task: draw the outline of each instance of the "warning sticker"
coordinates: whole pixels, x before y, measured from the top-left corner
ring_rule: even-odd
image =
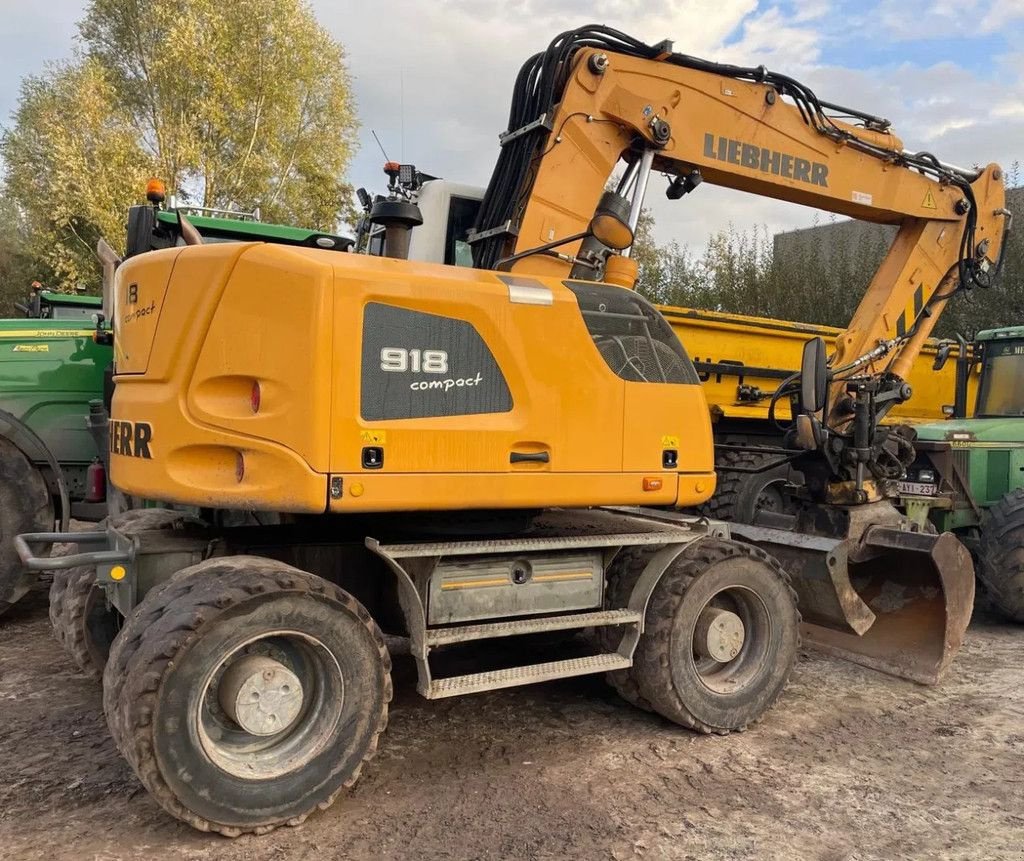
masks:
[[[873,205],[873,197],[870,193],[866,193],[858,191],[852,191],[852,201],[859,204],[868,205]]]
[[[386,430],[362,430],[360,433],[361,441],[373,445],[382,445],[386,443]]]
[[[922,204],[922,208],[932,209],[936,209],[937,205],[931,190],[929,189],[926,193],[926,195]]]
[[[671,435],[664,435],[661,440],[663,448],[679,448],[679,437]]]

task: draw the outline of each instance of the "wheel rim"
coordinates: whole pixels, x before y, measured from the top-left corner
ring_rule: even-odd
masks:
[[[322,751],[341,717],[345,693],[344,677],[336,658],[320,640],[300,631],[282,630],[263,634],[241,643],[225,653],[206,679],[192,712],[192,720],[204,752],[215,765],[237,777],[256,780],[273,778],[300,768]]]
[[[760,489],[756,498],[756,510],[784,514],[796,513],[792,500],[783,492],[785,482],[780,480],[771,482]]]
[[[765,665],[772,636],[772,621],[766,605],[754,591],[744,586],[728,586],[719,590],[705,602],[690,631],[689,644],[689,659],[701,683],[710,691],[717,694],[735,694],[751,684]]]

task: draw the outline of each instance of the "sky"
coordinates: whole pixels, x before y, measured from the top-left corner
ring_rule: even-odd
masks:
[[[498,134],[505,130],[514,77],[527,57],[543,49],[558,32],[589,23],[605,23],[651,43],[670,38],[678,51],[718,61],[765,66],[807,83],[820,98],[887,117],[910,150],[928,149],[947,162],[968,166],[996,161],[1011,171],[1014,160],[1024,160],[1024,0],[560,0],[311,0],[318,19],[345,48],[361,119],[360,148],[351,166],[349,181],[375,191],[383,188],[382,154],[370,132],[375,130],[390,158],[411,162],[430,175],[485,186],[498,153]],[[806,226],[829,217],[810,209],[704,185],[681,201],[667,201],[654,181],[647,200],[655,217],[657,239],[701,248],[712,230],[764,226],[771,232]],[[71,54],[83,0],[48,0],[44,3],[0,0],[0,123],[6,124],[17,100],[21,78]]]

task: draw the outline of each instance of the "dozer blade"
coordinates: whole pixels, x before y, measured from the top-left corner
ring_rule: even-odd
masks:
[[[962,644],[974,603],[974,571],[969,551],[951,534],[935,535],[910,531],[904,519],[886,503],[844,510],[813,519],[816,528],[836,528],[846,535],[807,534],[797,531],[730,523],[733,536],[755,544],[775,556],[791,575],[804,623],[804,641],[828,653],[883,672],[924,684],[937,683]],[[813,520],[801,517],[795,529],[807,528]]]

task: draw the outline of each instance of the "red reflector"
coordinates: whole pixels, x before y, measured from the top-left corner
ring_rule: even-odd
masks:
[[[663,486],[663,480],[660,478],[649,477],[643,479],[643,491],[654,491],[661,490]]]
[[[235,473],[237,482],[241,483],[244,477],[245,471],[245,464],[243,454],[240,452],[236,452],[236,468]]]
[[[251,394],[251,409],[254,414],[258,413],[261,405],[261,388],[258,381],[254,381],[252,385]]]

